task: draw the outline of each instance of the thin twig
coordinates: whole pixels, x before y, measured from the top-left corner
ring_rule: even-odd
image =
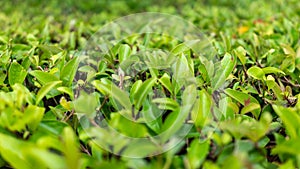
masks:
[[[63,121],[65,121],[65,122],[69,120],[72,115],[74,115],[75,111],[73,108],[72,111],[70,113]]]
[[[87,150],[89,149],[85,148],[82,144],[80,144],[81,150],[87,154],[87,155],[91,156],[91,153]]]
[[[92,119],[90,121],[92,125],[96,127],[101,127],[94,121],[96,120]]]
[[[282,79],[281,78],[282,81],[291,85],[294,87],[300,87],[300,84],[296,84],[292,83],[289,79],[284,76],[283,75],[284,80]]]
[[[104,99],[98,110],[101,110],[108,99],[108,98],[107,94],[104,98]]]

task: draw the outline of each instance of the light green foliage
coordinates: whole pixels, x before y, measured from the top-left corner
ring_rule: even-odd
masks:
[[[300,3],[296,0],[249,0],[233,1],[227,0],[193,1],[185,2],[181,0],[169,1],[100,1],[68,0],[64,1],[13,0],[0,2],[0,168],[33,169],[31,168],[52,169],[117,168],[147,169],[160,168],[166,169],[179,168],[193,169],[200,168],[208,169],[273,168],[287,169],[300,167],[300,48],[299,44],[300,32]],[[198,33],[207,36],[200,45],[195,41],[184,43],[185,39],[195,35],[170,29],[159,33],[134,34],[118,40],[124,30],[124,25],[113,25],[110,29],[114,45],[86,46],[98,30],[106,23],[123,16],[145,11],[150,12],[160,12],[179,16],[192,23],[198,28]],[[139,27],[134,27],[134,32],[156,30],[155,20]],[[203,55],[202,46],[211,43],[215,51],[209,51],[208,55]],[[169,151],[162,153],[167,144],[173,144]],[[167,35],[174,31],[180,39]],[[99,48],[105,49],[107,53],[100,52]],[[96,52],[87,52],[91,47]],[[175,25],[179,28],[187,25]],[[129,138],[146,138],[141,140]],[[175,24],[170,22],[162,24]]]

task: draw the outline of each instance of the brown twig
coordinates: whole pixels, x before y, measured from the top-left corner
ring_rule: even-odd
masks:
[[[87,155],[91,156],[91,154],[87,148],[86,148],[81,144],[80,143],[81,150],[87,154]]]
[[[65,121],[65,122],[69,120],[70,119],[73,114],[74,116],[75,110],[73,108],[72,110],[68,116],[66,116],[66,119],[65,117],[63,121]]]
[[[289,84],[294,87],[300,87],[300,84],[295,84],[288,79],[287,77],[283,76],[284,79],[281,79],[282,81]]]

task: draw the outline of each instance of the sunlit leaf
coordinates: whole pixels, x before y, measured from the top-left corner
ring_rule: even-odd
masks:
[[[62,83],[62,81],[51,81],[53,82],[49,82],[44,85],[38,92],[36,96],[36,104],[40,104],[39,103],[42,99],[49,91],[53,89],[58,85]]]
[[[20,64],[15,61],[10,65],[8,72],[8,77],[9,83],[11,86],[15,84],[16,83],[23,83],[24,79],[25,80],[27,73],[27,72]]]
[[[254,66],[252,67],[247,70],[247,74],[254,78],[259,80],[263,80],[265,74],[263,70],[260,68],[256,66]]]

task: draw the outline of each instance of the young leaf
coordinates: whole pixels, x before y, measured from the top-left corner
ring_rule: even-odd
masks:
[[[24,118],[23,120],[26,124],[27,123],[28,128],[33,131],[36,130],[36,129],[38,126],[43,117],[45,109],[44,107],[38,107],[34,105],[30,105],[27,107],[26,108],[24,112]]]
[[[237,47],[239,48],[234,49],[235,56],[236,55],[237,55],[242,64],[245,65],[246,63],[246,50],[241,46]]]
[[[63,93],[65,93],[69,95],[72,100],[74,99],[74,97],[73,90],[71,88],[65,87],[58,87],[57,90]]]
[[[286,130],[288,134],[291,138],[295,138],[299,137],[300,133],[299,129],[300,119],[299,113],[298,115],[295,109],[294,111],[292,108],[286,108],[281,106],[273,105],[273,108],[276,113],[281,119],[286,128]]]
[[[194,75],[193,76],[194,72],[190,69],[190,66],[188,62],[188,60],[184,54],[182,53],[179,57],[175,63],[172,68],[174,73],[173,76],[176,81],[179,85],[183,85],[183,84],[188,82],[193,79]]]
[[[62,83],[62,81],[54,81],[52,82],[46,83],[38,92],[36,98],[36,105],[40,104],[39,103],[42,99],[49,91],[53,89],[58,85]]]
[[[66,164],[64,159],[59,155],[51,152],[48,150],[39,148],[33,145],[29,147],[24,147],[24,148],[22,152],[26,158],[29,164],[30,163],[34,169],[35,166],[39,166],[39,168],[51,168],[55,169],[62,168],[66,168]]]
[[[62,51],[63,50],[58,47],[53,45],[38,45],[38,46],[43,52],[51,54],[56,54]]]
[[[76,112],[78,113],[82,113],[87,115],[91,115],[95,112],[97,107],[99,104],[99,98],[98,93],[94,92],[96,93],[86,94],[86,93],[82,91],[79,97],[74,101],[73,102],[73,106]]]
[[[227,52],[224,56],[224,57],[221,62],[221,64],[215,75],[212,79],[212,85],[214,90],[215,90],[222,86],[226,80],[226,79],[230,74],[233,70],[235,66],[236,62],[236,58],[228,53]]]
[[[255,98],[248,94],[241,92],[228,88],[229,89],[225,89],[225,93],[240,103],[245,106],[249,105],[251,103],[255,103],[259,105],[259,103]],[[260,113],[261,109],[260,105],[259,108],[256,104],[256,108],[257,106],[258,108],[253,110],[252,112],[255,117],[258,118],[258,117]]]
[[[157,79],[155,78],[150,78],[143,82],[143,83],[137,90],[134,96],[133,95],[134,100],[135,108],[138,109],[142,106],[143,103],[146,98],[147,95],[152,88],[155,83]]]
[[[71,127],[65,127],[62,134],[63,139],[63,143],[64,147],[63,151],[66,159],[66,163],[68,167],[68,168],[73,169],[79,169],[80,167],[80,156],[78,148],[78,144],[75,133],[74,132]]]
[[[278,144],[273,150],[272,148],[272,154],[283,154],[287,153],[289,154],[298,155],[300,154],[298,150],[299,150],[300,142],[300,138],[294,138],[287,140],[282,143]]]
[[[212,98],[211,97],[205,90],[201,90],[199,93],[199,97],[196,102],[193,108],[192,113],[192,118],[195,123],[196,126],[201,128],[205,126],[209,121],[210,119],[209,115],[211,111],[212,102]]]
[[[268,75],[266,81],[266,83],[268,87],[268,89],[273,91],[275,95],[278,99],[278,100],[282,101],[283,99],[282,91],[280,87],[275,81],[274,77],[272,75]]]
[[[229,119],[233,118],[235,113],[239,111],[239,109],[235,103],[234,103],[230,97],[226,97],[220,100],[219,101],[219,108],[222,113],[223,116],[225,120],[228,119]]]
[[[157,98],[151,101],[154,103],[160,104],[159,105],[158,107],[161,109],[165,110],[169,110],[173,111],[177,109],[179,106],[179,105],[175,100],[168,98]]]
[[[131,51],[131,49],[129,45],[125,44],[121,45],[120,44],[119,50],[119,54],[118,52],[119,56],[119,62],[121,63],[126,60],[127,60],[130,55]]]
[[[63,82],[63,85],[66,86],[70,86],[72,83],[74,78],[79,64],[79,60],[78,57],[76,57],[74,58],[67,63],[63,68],[60,75],[60,80],[64,81]]]
[[[171,93],[173,93],[173,88],[170,80],[170,76],[166,73],[164,73],[162,77],[159,79],[157,80]]]
[[[24,81],[27,74],[27,72],[20,64],[15,61],[13,61],[10,66],[8,72],[8,79],[9,83],[11,86],[15,84],[16,83],[23,83],[23,81]]]
[[[295,56],[296,54],[296,53],[292,47],[288,45],[282,44],[281,46],[285,54],[288,55]]]
[[[129,98],[128,94],[124,91],[119,88],[110,81],[107,79],[101,79],[101,82],[100,80],[96,80],[91,83],[96,87],[96,89],[105,94],[109,94],[110,95],[120,103],[125,109],[130,110],[131,110],[132,105]]]
[[[28,73],[33,76],[43,85],[44,85],[49,82],[56,81],[60,80],[54,75],[47,72],[42,71],[38,70],[34,70],[36,71],[32,71]]]
[[[23,154],[20,153],[20,151],[24,146],[28,146],[28,144],[24,142],[22,142],[10,136],[0,133],[0,153],[3,158],[14,168],[19,169],[31,169],[33,166],[25,160]]]
[[[263,70],[260,68],[256,66],[254,66],[252,67],[247,70],[247,74],[251,76],[256,79],[261,80],[263,80],[265,74]]]
[[[286,74],[281,70],[277,68],[273,67],[266,67],[262,68],[262,69],[265,74],[275,73],[273,74],[277,73],[280,73],[284,75]]]
[[[243,107],[241,111],[241,114],[245,114],[249,112],[256,111],[254,110],[260,109],[260,105],[256,103],[249,103],[249,104]]]
[[[175,55],[175,56],[185,52],[185,51],[190,50],[190,47],[188,46],[186,45],[188,44],[182,43],[178,45],[173,49],[172,49],[171,53]]]
[[[124,134],[128,136],[136,138],[137,137],[146,137],[148,134],[146,127],[143,124],[135,122],[131,120],[130,120],[119,113],[114,113],[116,114],[111,115],[111,118],[110,125],[115,128],[122,132]]]
[[[201,143],[198,139],[194,139],[190,145],[189,149],[188,147],[187,150],[187,155],[190,167],[193,169],[195,169],[199,168],[208,154],[210,145],[209,141],[205,141]]]
[[[164,131],[162,138],[163,141],[167,141],[170,137],[180,130],[181,128],[184,124],[183,122],[186,120],[192,110],[191,110],[193,107],[196,100],[197,95],[196,94],[196,86],[194,85],[190,85],[188,86],[187,86],[182,95],[182,106],[181,104],[180,108],[176,109],[169,115],[167,117],[162,127],[162,131]]]
[[[133,98],[136,93],[143,83],[142,80],[137,80],[132,86],[130,90],[130,98],[133,103],[133,99],[135,98]]]

